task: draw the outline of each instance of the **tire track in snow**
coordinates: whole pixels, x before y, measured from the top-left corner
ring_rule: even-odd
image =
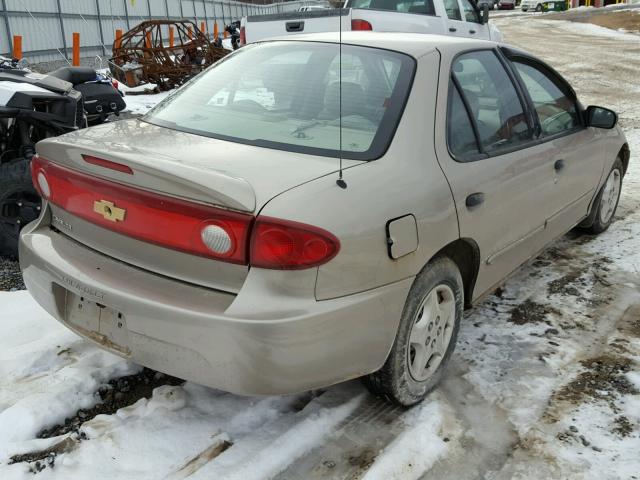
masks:
[[[316,447],[290,465],[274,478],[278,480],[291,480],[304,478],[305,480],[324,479],[354,480],[361,477],[374,462],[379,452],[401,433],[407,426],[401,419],[405,409],[368,395],[356,410],[338,425],[327,442]]]
[[[196,479],[224,478],[226,480],[263,480],[273,478],[288,467],[292,463],[317,445],[323,443],[342,422],[358,409],[367,395],[356,381],[333,388],[313,399],[300,411],[292,415],[286,415],[273,422],[257,429],[251,434],[235,440],[234,445],[189,478]]]

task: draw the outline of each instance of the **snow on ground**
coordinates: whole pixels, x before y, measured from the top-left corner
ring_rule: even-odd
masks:
[[[58,325],[31,300],[27,292],[0,292],[0,478],[6,480],[32,478],[35,470],[39,479],[173,479],[194,478],[290,479],[358,478],[391,480],[422,479],[640,479],[640,191],[640,169],[636,166],[640,144],[640,46],[617,35],[591,35],[573,30],[561,23],[513,15],[495,20],[508,41],[539,54],[569,78],[585,103],[615,107],[628,136],[633,155],[615,222],[608,232],[594,238],[570,232],[507,281],[504,287],[465,315],[452,365],[442,385],[423,404],[406,411],[368,395],[357,381],[305,394],[277,397],[241,397],[156,375],[98,349]],[[96,403],[117,397],[128,406],[94,416]],[[41,451],[44,458],[23,457],[11,465],[12,456]],[[572,48],[547,48],[550,42]],[[147,389],[150,399],[138,393]]]
[[[172,91],[165,91],[161,92],[147,94],[125,95],[124,99],[127,106],[125,110],[134,115],[143,115],[145,114],[158,103],[168,96]]]
[[[635,42],[640,42],[640,36],[635,34],[611,29],[589,23],[583,23],[560,20],[549,20],[537,19],[537,22],[546,23],[555,28],[560,28],[576,35],[608,37],[622,41]]]

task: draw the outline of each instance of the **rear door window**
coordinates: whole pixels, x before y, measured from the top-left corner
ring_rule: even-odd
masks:
[[[496,54],[489,50],[469,52],[460,56],[452,64],[452,74],[454,82],[458,85],[465,102],[468,106],[479,137],[479,143],[483,153],[492,154],[497,154],[501,151],[513,149],[524,144],[532,139],[533,131],[530,125],[522,102],[511,79]]]

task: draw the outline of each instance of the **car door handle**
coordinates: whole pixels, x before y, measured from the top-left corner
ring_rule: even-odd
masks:
[[[465,205],[469,208],[472,208],[477,206],[483,203],[484,201],[484,194],[481,192],[477,192],[472,194],[471,194],[466,197]]]
[[[554,168],[556,172],[560,171],[564,168],[565,164],[564,160],[560,159],[559,159],[554,162]]]
[[[471,34],[475,34],[477,32],[474,30],[469,30],[470,35]]]
[[[457,30],[457,29],[453,27],[449,27],[449,31],[452,32],[456,32]]]

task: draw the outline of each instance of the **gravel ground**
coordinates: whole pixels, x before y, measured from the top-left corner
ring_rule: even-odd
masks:
[[[22,279],[22,275],[20,271],[18,261],[0,256],[0,291],[13,291],[25,289],[25,287]]]

